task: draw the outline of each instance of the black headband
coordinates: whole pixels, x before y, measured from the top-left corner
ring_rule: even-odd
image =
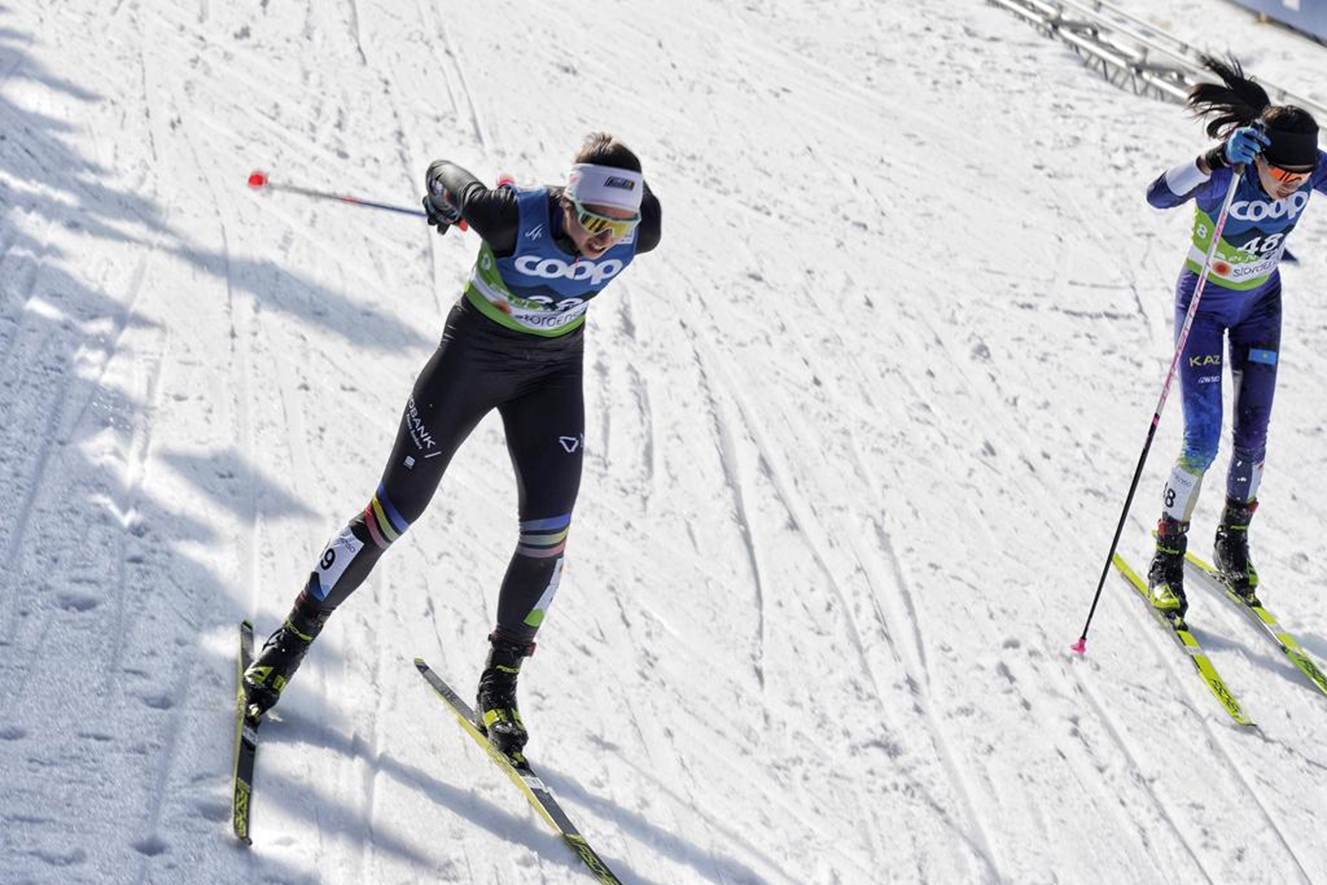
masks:
[[[1265,131],[1272,143],[1264,150],[1263,155],[1268,162],[1281,168],[1312,167],[1316,166],[1318,158],[1318,132],[1316,128],[1311,132],[1291,132],[1269,128]]]

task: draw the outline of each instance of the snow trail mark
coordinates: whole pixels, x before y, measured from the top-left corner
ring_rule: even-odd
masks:
[[[733,499],[734,512],[752,575],[756,620],[754,671],[761,688],[765,687],[766,592],[755,534],[747,513],[741,474],[741,465],[725,415],[706,367],[707,361],[697,349],[694,356],[703,383],[716,446],[727,486]]]
[[[1137,756],[1126,737],[1115,727],[1101,700],[1085,679],[1079,676],[1075,679],[1083,697],[1087,699],[1098,721],[1124,756],[1137,782],[1152,801],[1161,818],[1188,856],[1193,868],[1197,869],[1207,883],[1215,883],[1211,873],[1202,862],[1201,855],[1188,840],[1151,780],[1144,773],[1138,762]]]

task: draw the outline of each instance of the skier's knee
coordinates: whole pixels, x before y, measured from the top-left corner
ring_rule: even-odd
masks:
[[[380,486],[370,503],[335,535],[324,548],[303,594],[328,611],[332,610],[362,583],[385,550],[404,533],[409,524],[392,504]]]
[[[1232,461],[1245,462],[1255,464],[1260,464],[1265,460],[1266,446],[1265,435],[1262,439],[1252,441],[1252,444],[1246,445],[1237,444],[1232,447]]]
[[[1265,454],[1268,433],[1268,410],[1262,410],[1245,408],[1239,412],[1233,434],[1233,452],[1257,461],[1262,461]]]
[[[1184,445],[1178,464],[1187,472],[1200,476],[1205,473],[1215,460],[1218,450],[1218,443],[1216,439],[1208,440],[1194,440],[1186,436]]]
[[[521,521],[517,553],[531,558],[549,558],[561,555],[565,549],[572,514],[568,514],[547,518]]]
[[[410,522],[405,519],[389,498],[384,488],[380,485],[364,511],[354,521],[361,524],[374,545],[383,551],[409,528]]]

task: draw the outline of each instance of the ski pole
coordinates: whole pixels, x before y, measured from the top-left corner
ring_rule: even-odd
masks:
[[[1108,574],[1151,446],[1196,313],[1197,308],[1214,259],[1234,196],[1245,168],[1241,164],[1235,167],[1222,208],[1214,227],[1210,244],[1183,324],[1163,387],[1143,445],[1092,603],[1081,637],[1071,646],[1071,650],[1080,655],[1085,654],[1087,634],[1100,598]]]
[[[273,183],[265,172],[253,171],[248,178],[248,185],[255,190],[265,189],[294,193],[314,198],[334,200],[361,206],[391,211],[427,219],[427,213],[419,209],[383,203],[350,196],[330,193],[288,184]],[[467,224],[462,220],[456,224],[462,230],[468,230]]]

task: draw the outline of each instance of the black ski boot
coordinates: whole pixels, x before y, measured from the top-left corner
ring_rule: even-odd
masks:
[[[1256,593],[1259,582],[1257,572],[1249,558],[1248,539],[1248,528],[1253,514],[1257,508],[1257,500],[1244,502],[1228,498],[1215,539],[1215,565],[1232,591],[1249,605],[1260,605]]]
[[[524,761],[521,752],[529,737],[517,707],[516,695],[517,679],[523,658],[534,654],[535,642],[524,643],[512,640],[495,632],[489,636],[491,647],[479,683],[476,710],[479,721],[489,740],[497,749],[519,764]]]
[[[258,655],[244,673],[244,682],[249,719],[257,721],[277,702],[281,693],[299,666],[311,643],[321,630],[331,613],[318,610],[305,602],[305,597],[302,593],[286,620],[266,641]]]
[[[1189,524],[1163,516],[1158,523],[1155,553],[1148,572],[1149,598],[1154,608],[1166,615],[1169,620],[1182,622],[1188,607],[1183,584],[1183,569]]]

